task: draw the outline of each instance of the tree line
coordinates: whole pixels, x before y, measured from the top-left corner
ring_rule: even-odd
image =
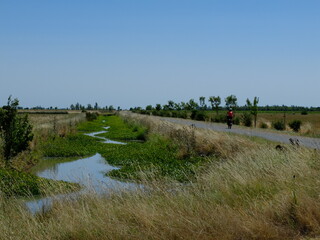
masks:
[[[242,106],[239,106],[237,97],[234,95],[229,95],[224,100],[225,104],[222,107],[222,100],[220,96],[212,96],[208,97],[208,101],[206,103],[206,97],[202,96],[200,97],[198,102],[192,99],[186,102],[179,102],[179,103],[169,100],[168,103],[162,105],[157,103],[155,106],[149,105],[148,104],[145,108],[141,107],[133,107],[129,110],[149,110],[147,111],[154,110],[158,111],[163,110],[170,110],[168,111],[177,110],[175,111],[185,110],[189,111],[196,110],[214,110],[217,114],[219,110],[224,110],[230,107],[234,108],[239,111],[250,111],[252,107],[252,104],[255,105],[257,111],[290,111],[301,112],[305,111],[309,112],[316,111],[320,111],[320,107],[310,107],[298,106],[290,105],[292,106],[280,105],[276,105],[268,106],[270,105],[262,106],[258,106],[258,102],[254,103],[254,101],[259,101],[256,96],[251,104],[249,99],[246,100],[246,104]]]

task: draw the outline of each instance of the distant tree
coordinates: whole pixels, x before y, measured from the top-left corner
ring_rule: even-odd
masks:
[[[206,97],[201,96],[199,99],[200,104],[200,108],[202,109],[206,109],[205,98]]]
[[[186,110],[187,104],[185,102],[181,102],[180,105],[182,110]]]
[[[189,110],[194,110],[198,108],[198,104],[193,100],[195,99],[190,99],[188,103],[186,103],[186,109]]]
[[[161,104],[156,104],[155,110],[156,109],[158,111],[160,111],[162,109]]]
[[[115,110],[113,106],[114,105],[110,105],[108,109],[110,110],[108,111],[112,111]]]
[[[237,97],[235,95],[231,95],[225,98],[225,102],[227,107],[231,107],[235,108],[237,105]]]
[[[97,110],[99,109],[98,103],[96,102],[94,106],[94,109]]]
[[[170,110],[169,109],[169,105],[167,104],[166,104],[162,106],[162,109],[166,111]]]
[[[28,115],[21,117],[17,115],[17,108],[19,104],[18,99],[11,100],[11,95],[8,99],[7,105],[2,107],[0,110],[0,134],[3,140],[3,152],[7,167],[10,166],[10,159],[15,156],[19,153],[29,148],[29,142],[32,141],[33,137],[32,131],[32,127],[28,120]]]
[[[221,98],[219,96],[215,97],[217,96],[213,96],[209,97],[209,102],[211,103],[212,109],[215,109],[216,113],[217,114],[218,114],[219,108],[220,103],[221,105]]]
[[[147,105],[146,108],[146,110],[152,110],[152,105]]]
[[[71,110],[75,110],[75,106],[72,104],[71,103],[70,108]]]
[[[170,100],[169,99],[168,103],[167,107],[168,105],[168,110],[174,110],[174,103],[175,105],[174,101]]]
[[[91,104],[88,104],[87,106],[87,110],[92,110],[93,109]]]
[[[249,107],[251,115],[253,115],[254,119],[254,126],[256,127],[257,120],[258,108],[259,99],[258,97],[254,97],[254,99],[252,103],[248,98],[246,101],[246,105]]]
[[[76,103],[75,108],[76,110],[80,110],[80,104],[78,103]]]
[[[181,108],[181,104],[179,103],[174,103],[174,109],[179,111],[183,108]]]

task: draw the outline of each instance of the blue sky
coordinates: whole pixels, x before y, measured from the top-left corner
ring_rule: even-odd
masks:
[[[169,99],[177,102],[218,95],[223,98],[234,93],[238,98],[240,106],[245,103],[246,98],[260,97],[260,105],[289,105],[320,106],[320,1],[316,0],[236,0],[209,1],[205,0],[102,0],[91,1],[71,0],[32,0],[28,1],[0,0],[0,105],[4,105],[10,94],[18,98],[23,106],[50,106],[67,107],[72,103],[110,105],[126,108],[158,103],[165,104]]]

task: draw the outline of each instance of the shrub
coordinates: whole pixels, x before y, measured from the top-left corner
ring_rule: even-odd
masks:
[[[278,121],[274,121],[272,124],[273,128],[277,130],[284,130],[285,129],[285,125],[283,121],[279,120]]]
[[[177,111],[172,111],[171,114],[172,117],[177,118],[178,116],[178,115]]]
[[[305,110],[301,112],[301,115],[308,115],[308,112]]]
[[[253,119],[251,114],[246,112],[242,114],[241,117],[241,122],[242,122],[244,126],[251,127],[252,125],[252,121]]]
[[[226,116],[224,115],[218,114],[220,115],[216,115],[210,120],[213,122],[221,123],[225,123],[226,121]]]
[[[207,117],[207,114],[203,111],[193,110],[191,114],[191,119],[201,121],[205,121]]]
[[[239,117],[235,117],[233,120],[233,124],[236,125],[240,125],[240,118]]]
[[[93,121],[97,119],[99,114],[95,112],[86,112],[86,117],[87,121]]]
[[[268,126],[265,122],[261,122],[259,126],[259,127],[264,129],[268,128]]]
[[[299,120],[294,120],[290,122],[289,125],[289,126],[293,131],[298,132],[299,132],[302,122]]]
[[[33,138],[32,127],[28,120],[28,115],[21,117],[17,115],[17,108],[19,104],[18,99],[11,100],[11,95],[8,99],[7,105],[0,109],[0,134],[3,140],[3,151],[4,157],[6,161],[7,166],[9,166],[10,162],[9,160],[13,157],[17,155],[21,152],[29,148],[29,143]]]
[[[190,117],[191,119],[195,120],[198,110],[192,110]]]
[[[178,113],[178,117],[181,118],[185,119],[188,118],[188,115],[186,111],[179,111]]]

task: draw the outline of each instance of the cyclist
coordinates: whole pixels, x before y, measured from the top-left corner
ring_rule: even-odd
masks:
[[[231,129],[232,127],[232,122],[234,115],[234,114],[231,107],[228,109],[227,116],[227,121],[228,129]]]

